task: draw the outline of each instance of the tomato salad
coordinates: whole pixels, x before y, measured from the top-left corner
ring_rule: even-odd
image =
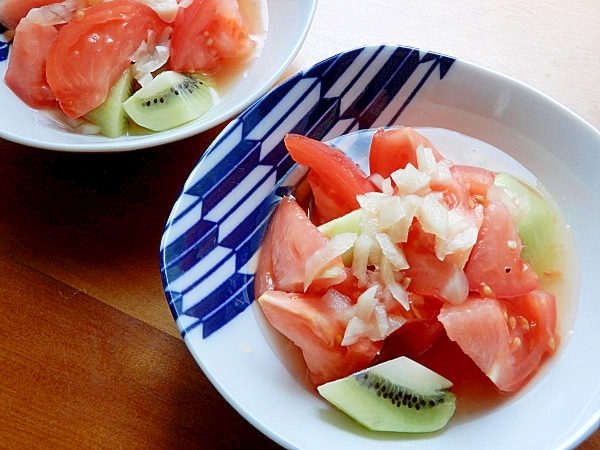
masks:
[[[508,174],[468,165],[454,164],[442,156],[425,136],[408,127],[375,130],[370,144],[368,176],[343,152],[319,141],[291,133],[284,140],[292,159],[309,168],[305,181],[308,193],[284,197],[275,211],[261,247],[255,282],[255,295],[268,322],[300,348],[306,365],[308,382],[314,387],[346,376],[382,361],[403,355],[427,362],[427,355],[438,352],[449,342],[456,344],[463,358],[455,357],[454,365],[468,359],[497,392],[510,393],[521,389],[557,349],[560,339],[557,330],[557,304],[555,295],[545,289],[543,280],[562,276],[548,260],[555,258],[556,236],[552,231],[556,221],[556,212],[536,190]]]
[[[61,2],[54,0],[7,0],[0,4],[0,20],[7,28],[14,27],[14,36],[5,78],[6,85],[25,103],[34,109],[63,111],[65,120],[84,123],[84,116],[105,102],[111,90],[127,69],[132,68],[134,91],[150,83],[157,73],[167,70],[176,72],[201,74],[208,78],[216,78],[228,67],[247,61],[256,51],[258,38],[248,32],[248,19],[241,14],[242,9],[236,0],[65,0]],[[94,127],[81,127],[82,133]]]

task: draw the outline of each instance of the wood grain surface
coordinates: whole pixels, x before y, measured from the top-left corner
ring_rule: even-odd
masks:
[[[25,147],[0,139],[0,448],[119,448],[168,449],[278,448],[270,440],[246,422],[215,390],[191,357],[176,328],[163,294],[158,261],[159,240],[171,207],[195,163],[220,130],[222,125],[200,135],[161,147],[130,152],[103,154],[64,153]],[[321,0],[305,43],[283,78],[338,52],[367,44],[392,43],[414,46],[452,55],[514,77],[546,93],[600,129],[600,4],[597,0],[573,2],[549,0],[482,2],[477,0],[451,1]],[[578,448],[585,450],[600,448],[600,432],[596,432]]]

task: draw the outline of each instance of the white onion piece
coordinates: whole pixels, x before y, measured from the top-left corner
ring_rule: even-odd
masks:
[[[395,171],[390,175],[401,194],[418,194],[430,191],[429,186],[431,179],[428,174],[419,170],[409,163],[405,168]]]
[[[364,286],[367,282],[367,269],[369,262],[369,256],[371,248],[373,244],[373,239],[367,235],[363,234],[359,234],[355,242],[353,252],[352,273],[358,280],[360,286]]]
[[[410,308],[409,300],[408,293],[405,288],[402,287],[398,282],[394,281],[394,282],[390,283],[386,286],[389,290],[394,299],[398,301],[404,308],[407,312]]]
[[[146,40],[142,42],[138,48],[130,58],[133,63],[132,70],[132,74],[142,87],[147,85],[153,78],[152,73],[165,65],[170,55],[170,36],[172,32],[172,27],[166,27],[161,36],[155,36],[152,30],[148,30],[148,36]]]
[[[465,264],[470,252],[477,240],[480,226],[483,220],[483,209],[482,205],[478,205],[471,211],[466,211],[461,208],[456,208],[449,211],[449,231],[446,239],[436,238],[435,245],[436,256],[442,261],[448,254],[464,253],[464,260],[461,264],[461,268]]]
[[[408,234],[414,218],[422,202],[422,198],[415,195],[409,195],[401,197],[402,200],[404,215],[401,219],[394,223],[388,232],[392,241],[398,243],[406,242],[408,239]]]
[[[377,233],[375,237],[381,249],[383,254],[390,262],[396,270],[401,270],[408,269],[409,265],[401,249],[394,244],[391,239],[389,235],[385,233]]]
[[[172,22],[175,18],[178,10],[181,5],[175,0],[136,0],[151,7],[159,16],[163,20],[168,23]]]
[[[346,346],[351,345],[359,341],[363,337],[367,335],[369,330],[369,326],[366,322],[356,316],[351,318],[346,327],[344,336],[341,342],[341,345]]]
[[[433,153],[432,149],[428,147],[424,147],[423,144],[420,144],[416,151],[417,161],[417,166],[418,170],[426,173],[430,173],[436,170],[438,164]]]
[[[66,0],[59,3],[54,3],[36,8],[31,8],[25,18],[31,22],[42,25],[58,25],[67,23],[74,17],[74,13],[78,7],[79,4],[77,0]]]
[[[469,283],[466,275],[464,271],[457,267],[449,281],[443,288],[439,294],[447,301],[453,304],[461,304],[467,299],[469,291]]]
[[[431,193],[425,196],[416,214],[417,217],[424,231],[436,235],[443,239],[447,238],[448,227],[449,223],[449,213],[447,208],[440,202],[435,194]]]
[[[370,320],[378,300],[376,297],[378,286],[374,285],[365,290],[357,299],[357,305],[356,316],[366,322]]]
[[[321,275],[326,266],[335,258],[341,255],[352,247],[357,238],[357,233],[340,233],[329,240],[329,242],[314,253],[307,259],[305,266],[304,288],[305,292],[317,276]],[[341,273],[327,274],[327,276],[336,277],[341,276]]]
[[[374,337],[376,337],[376,340],[382,340],[389,335],[389,326],[387,313],[384,306],[381,304],[377,304],[374,310]]]

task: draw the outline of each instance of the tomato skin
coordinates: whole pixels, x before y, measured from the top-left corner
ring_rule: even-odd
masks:
[[[379,129],[374,133],[369,154],[369,165],[371,174],[377,173],[384,178],[389,177],[391,173],[396,170],[405,168],[409,163],[418,168],[417,159],[417,150],[420,145],[431,148],[437,161],[441,161],[442,157],[428,139],[410,127],[403,127],[405,128]]]
[[[16,29],[6,73],[4,78],[7,85],[17,96],[29,106],[36,109],[56,107],[56,98],[46,80],[46,62],[53,42],[59,33],[54,26],[37,24],[26,19],[22,19]]]
[[[470,290],[479,291],[485,296],[493,296],[497,298],[508,298],[526,294],[540,287],[541,283],[538,276],[533,270],[520,256],[522,244],[508,209],[504,204],[498,201],[492,200],[485,206],[483,223],[481,227],[477,243],[474,246],[469,259],[465,267],[465,272],[469,281]]]
[[[174,21],[169,64],[170,69],[181,72],[195,72],[214,73],[220,69],[224,60],[233,59],[241,59],[248,56],[256,46],[250,37],[244,25],[238,10],[238,4],[236,0],[195,0],[191,5],[185,8],[180,8]]]
[[[150,32],[160,35],[167,25],[152,8],[134,0],[114,0],[84,9],[79,16],[62,26],[49,52],[46,73],[47,79],[62,109],[69,117],[78,118],[103,103],[112,87],[131,62],[130,58],[143,41],[147,39]]]
[[[322,177],[318,172],[311,170],[308,174],[307,179],[312,191],[313,204],[310,209],[311,219],[317,226],[332,220],[357,208],[358,203],[351,202],[349,197],[340,194],[339,187],[333,186],[326,177]]]
[[[359,204],[355,196],[378,190],[375,186],[352,160],[342,152],[322,142],[303,136],[295,134],[288,134],[284,140],[286,146],[293,159],[299,164],[310,167],[309,178],[316,206],[317,214],[320,219],[318,224],[340,216],[359,208]]]

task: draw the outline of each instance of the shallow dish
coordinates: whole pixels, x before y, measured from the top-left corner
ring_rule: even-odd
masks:
[[[161,242],[160,261],[166,295],[178,326],[192,355],[222,395],[251,423],[276,442],[288,448],[456,448],[566,448],[575,446],[596,429],[600,419],[600,358],[593,345],[600,337],[600,302],[596,301],[600,283],[596,268],[600,265],[600,242],[596,236],[600,221],[600,187],[597,175],[600,171],[600,133],[580,118],[541,93],[514,80],[463,61],[416,49],[385,45],[360,48],[332,57],[297,75],[272,90],[227,126],[192,171],[171,213]],[[255,257],[264,229],[277,198],[296,179],[285,176],[294,164],[281,142],[286,133],[295,132],[325,141],[353,131],[394,124],[451,129],[488,143],[506,152],[535,175],[554,197],[573,233],[579,262],[579,297],[574,324],[570,324],[558,353],[526,388],[499,406],[452,421],[443,432],[418,436],[371,433],[361,428],[306,389],[288,371],[268,341],[252,294]]]
[[[173,142],[205,131],[233,117],[261,96],[276,83],[298,52],[309,30],[316,8],[317,0],[266,0],[268,15],[267,36],[260,56],[251,64],[238,83],[234,85],[217,105],[199,119],[174,129],[162,132],[137,136],[126,136],[118,138],[109,138],[99,135],[83,135],[65,130],[39,112],[28,107],[17,98],[8,88],[3,81],[0,81],[0,101],[1,107],[0,137],[11,141],[30,146],[55,150],[70,151],[120,151],[138,149]],[[0,36],[0,80],[3,80],[6,71],[9,48]]]

